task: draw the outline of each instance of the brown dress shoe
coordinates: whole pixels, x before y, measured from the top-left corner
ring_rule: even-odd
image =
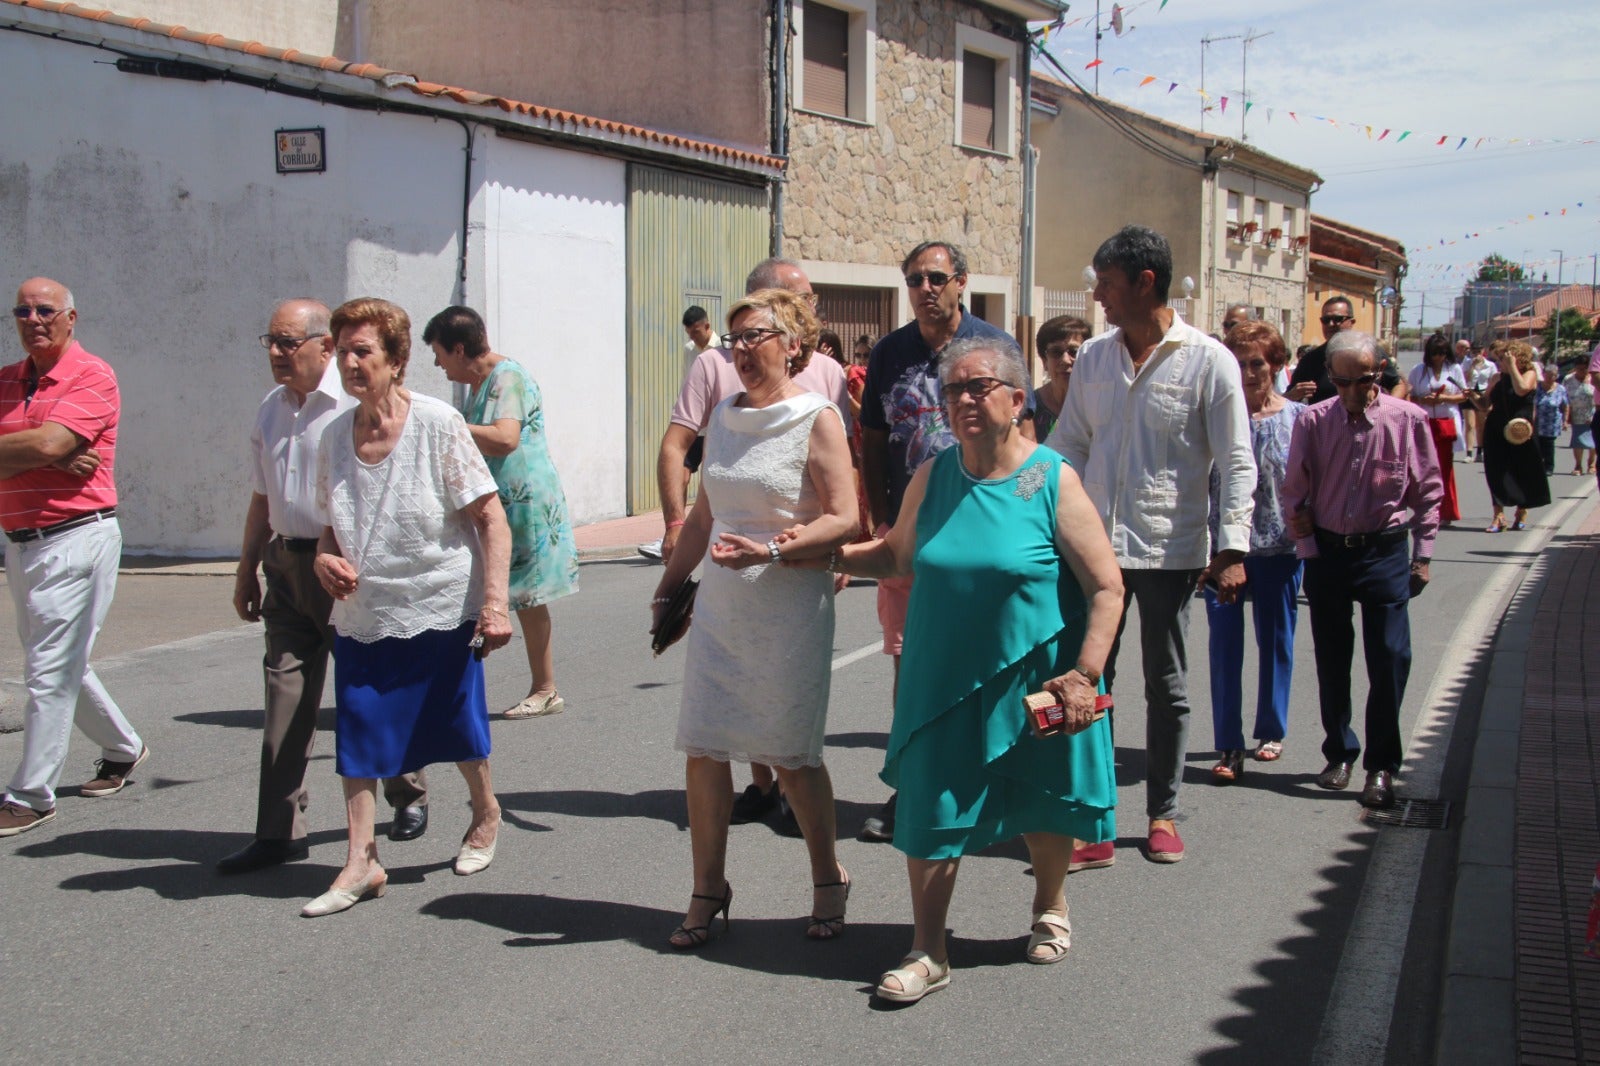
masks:
[[[1347,788],[1350,780],[1352,766],[1351,762],[1330,762],[1316,779],[1316,784],[1324,790],[1337,791]]]
[[[1380,770],[1368,773],[1360,799],[1362,805],[1370,809],[1389,809],[1395,804],[1392,772]]]
[[[103,797],[115,794],[124,788],[132,771],[145,761],[150,753],[147,746],[143,746],[140,752],[133,760],[126,762],[119,762],[103,759],[96,761],[97,773],[95,778],[81,786],[80,795],[87,797]]]

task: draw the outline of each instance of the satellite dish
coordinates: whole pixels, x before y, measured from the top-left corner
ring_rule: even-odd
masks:
[[[1120,4],[1114,4],[1112,9],[1111,18],[1111,26],[1115,34],[1120,37],[1124,31],[1123,9]]]
[[[1197,285],[1191,276],[1184,276],[1181,281],[1181,285],[1185,298],[1191,297]]]
[[[1097,281],[1097,275],[1095,270],[1092,265],[1085,267],[1082,273],[1082,277],[1086,288],[1093,288]]]

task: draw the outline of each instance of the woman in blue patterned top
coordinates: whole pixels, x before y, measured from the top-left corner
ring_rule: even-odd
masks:
[[[1280,758],[1286,733],[1301,567],[1280,501],[1292,426],[1305,406],[1279,395],[1273,388],[1274,378],[1287,362],[1287,349],[1281,336],[1270,324],[1254,321],[1237,324],[1224,341],[1238,360],[1250,419],[1251,442],[1258,472],[1250,551],[1244,562],[1255,623],[1259,660],[1258,694],[1254,736],[1259,743],[1254,758],[1267,763]],[[1210,633],[1209,652],[1214,734],[1220,757],[1212,769],[1213,781],[1229,784],[1242,775],[1245,744],[1242,729],[1242,694],[1244,602],[1222,603],[1211,586],[1204,589]],[[1213,498],[1218,489],[1216,470],[1212,470]],[[1212,535],[1215,540],[1217,516],[1213,510]]]
[[[577,552],[562,485],[546,444],[541,390],[521,364],[490,350],[484,321],[473,309],[453,305],[431,318],[422,337],[433,349],[436,363],[451,381],[471,388],[462,412],[495,480],[511,531],[510,604],[522,628],[532,678],[529,695],[503,713],[505,719],[521,719],[561,713],[565,703],[556,688],[551,640],[552,626],[548,603],[578,591]]]

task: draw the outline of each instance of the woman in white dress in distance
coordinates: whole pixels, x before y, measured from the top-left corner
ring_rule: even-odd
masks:
[[[784,568],[781,559],[829,558],[859,533],[854,475],[842,417],[832,403],[795,385],[792,376],[805,368],[817,341],[820,324],[805,297],[773,288],[752,293],[732,308],[726,337],[744,391],[719,403],[708,422],[701,490],[654,597],[652,633],[671,592],[704,560],[705,565],[687,645],[684,687],[676,747],[684,752],[694,879],[689,911],[669,942],[682,950],[705,945],[719,912],[727,929],[732,892],[725,869],[733,791],[730,761],[759,762],[774,766],[806,841],[814,889],[808,936],[827,940],[842,932],[850,878],[837,859],[834,795],[822,756],[834,630],[833,575],[824,571]],[[778,533],[802,525],[799,537],[776,547]]]

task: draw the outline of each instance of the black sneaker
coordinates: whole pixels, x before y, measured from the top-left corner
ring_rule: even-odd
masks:
[[[893,838],[897,797],[897,792],[883,806],[877,816],[866,819],[857,838],[865,842],[892,842]]]
[[[736,825],[762,821],[773,810],[777,807],[778,787],[775,782],[766,793],[756,784],[752,783],[746,787],[742,794],[734,800],[729,824]]]

